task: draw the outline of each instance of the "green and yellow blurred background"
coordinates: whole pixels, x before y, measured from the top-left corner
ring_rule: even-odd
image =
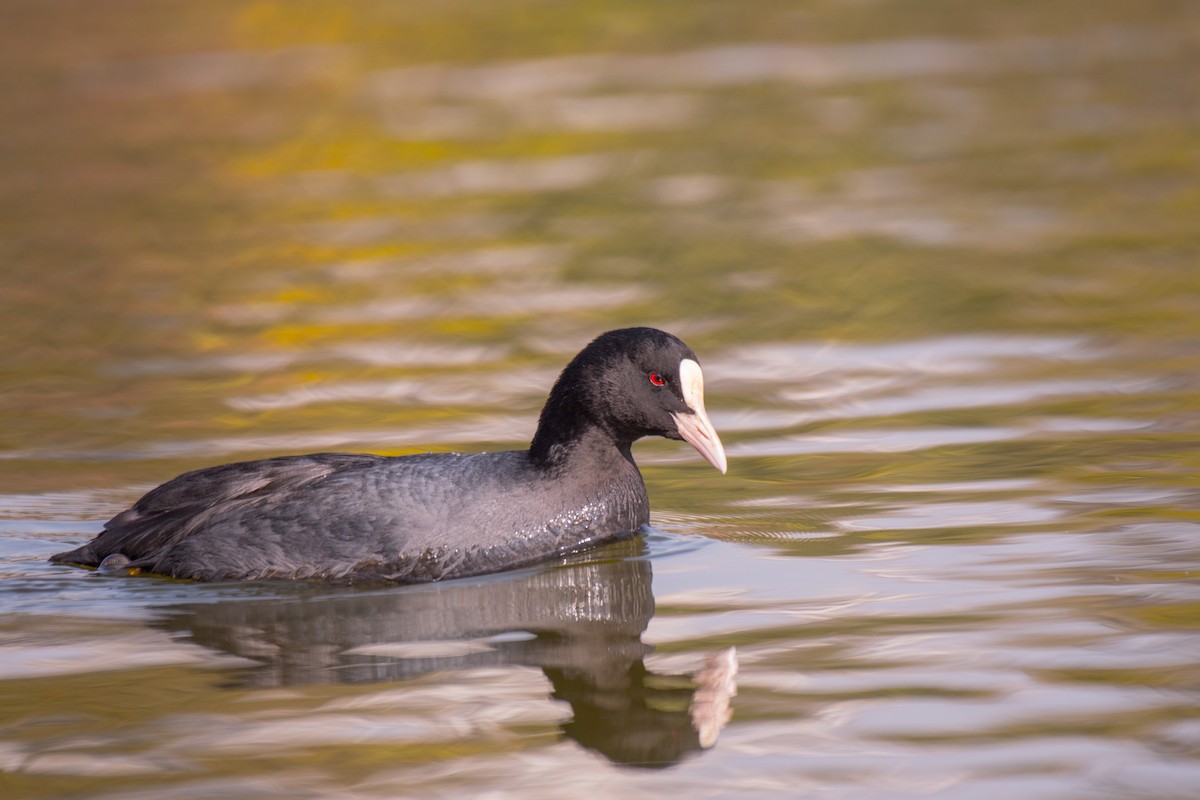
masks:
[[[724,796],[1187,797],[1198,783],[1196,646],[1200,444],[1200,5],[1189,0],[1012,0],[1000,4],[938,0],[496,0],[490,1],[4,0],[0,40],[0,536],[5,552],[6,657],[10,734],[0,759],[29,796],[160,790],[201,797],[225,780],[266,780],[280,796],[402,796],[411,780],[428,797],[470,790],[505,796],[554,796],[555,774],[569,766],[575,789]],[[319,727],[325,694],[229,695],[213,664],[171,667],[198,646],[132,624],[89,637],[87,615],[137,618],[203,589],[106,580],[44,564],[47,554],[84,540],[142,491],[183,470],[230,460],[318,450],[414,451],[524,447],[555,372],[597,332],[634,323],[660,326],[688,340],[705,365],[709,409],[732,458],[724,478],[672,442],[638,445],[659,532],[648,540],[658,612],[645,638],[669,662],[738,644],[744,682],[732,724],[715,751],[659,778],[581,759],[552,722],[467,718],[475,733],[431,753],[412,742],[366,756],[350,742],[298,745],[284,757],[253,741],[240,761],[179,755],[244,723],[236,703],[268,701],[274,714]],[[34,708],[72,720],[78,697],[133,696],[153,685],[141,720],[107,711],[48,733]],[[100,760],[82,761],[97,730],[138,758],[97,787]],[[185,737],[177,732],[205,706],[224,709]],[[488,679],[441,676],[467,696]],[[82,654],[72,670],[50,656],[64,646]],[[180,706],[171,685],[212,694]],[[61,669],[74,675],[70,694],[56,693]],[[134,651],[159,665],[131,672]]]

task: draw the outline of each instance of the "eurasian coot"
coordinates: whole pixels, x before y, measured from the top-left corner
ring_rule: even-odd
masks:
[[[52,556],[50,561],[92,566],[133,568],[180,578],[203,580],[283,579],[346,582],[421,582],[494,572],[553,558],[635,534],[650,518],[645,486],[630,451],[633,441],[652,434],[687,441],[724,474],[727,457],[704,408],[702,372],[694,352],[673,335],[651,328],[629,328],[601,334],[568,364],[553,387],[528,450],[467,454],[448,453],[387,457],[363,454],[324,453],[227,464],[186,473],[152,490],[105,525],[105,530],[83,547]]]

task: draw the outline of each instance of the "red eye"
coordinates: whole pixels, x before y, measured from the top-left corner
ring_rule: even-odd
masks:
[[[655,372],[650,372],[648,377],[651,383],[656,386],[662,386],[665,384],[665,380],[659,373]]]

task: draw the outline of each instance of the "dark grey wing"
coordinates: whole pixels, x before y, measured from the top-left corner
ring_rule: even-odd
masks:
[[[185,473],[150,491],[129,508],[106,522],[103,532],[90,542],[75,550],[52,555],[50,561],[96,566],[108,555],[119,553],[133,560],[145,558],[184,539],[207,524],[214,515],[254,504],[275,493],[312,484],[336,473],[374,465],[383,459],[377,455],[326,453],[235,463]]]

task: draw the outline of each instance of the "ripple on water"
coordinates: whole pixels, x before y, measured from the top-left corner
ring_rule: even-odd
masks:
[[[386,194],[400,197],[431,198],[483,194],[519,194],[564,191],[592,185],[610,177],[635,155],[621,153],[595,153],[591,154],[535,159],[459,162],[437,170],[376,178],[376,182]]]
[[[1185,47],[1190,40],[1182,32],[1159,28],[1121,30],[1101,29],[1058,38],[1016,37],[1002,40],[965,42],[951,39],[921,38],[824,45],[737,44],[659,55],[588,55],[493,63],[480,66],[417,66],[377,71],[370,81],[372,91],[383,105],[444,98],[510,102],[532,97],[588,94],[610,85],[669,87],[722,87],[776,81],[806,85],[830,85],[944,75],[980,75],[1001,72],[1041,72],[1073,65],[1125,61]]]

